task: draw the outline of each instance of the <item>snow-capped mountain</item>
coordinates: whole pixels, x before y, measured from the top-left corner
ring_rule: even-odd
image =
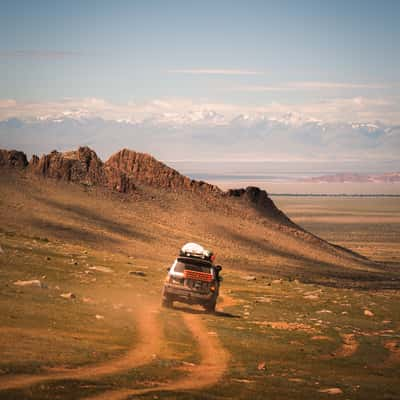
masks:
[[[168,110],[161,113],[148,113],[142,118],[137,117],[116,119],[108,119],[88,116],[78,111],[24,119],[12,118],[0,121],[0,147],[16,148],[32,153],[41,153],[56,149],[62,150],[82,145],[91,145],[102,155],[106,156],[120,147],[128,147],[141,151],[150,152],[164,159],[214,159],[218,158],[231,159],[299,158],[339,160],[346,159],[397,159],[400,152],[400,126],[390,126],[377,121],[367,123],[353,122],[325,122],[296,113],[285,113],[281,115],[268,115],[264,113],[229,115],[209,109],[202,109],[178,113]]]

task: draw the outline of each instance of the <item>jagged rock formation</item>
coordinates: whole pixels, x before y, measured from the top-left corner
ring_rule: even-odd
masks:
[[[269,215],[283,218],[288,221],[288,219],[285,214],[280,211],[269,197],[266,191],[256,187],[250,186],[244,189],[231,189],[227,191],[227,196],[239,198],[249,203],[257,209]]]
[[[174,190],[179,190],[183,189],[195,192],[222,194],[222,192],[217,186],[201,181],[196,181],[182,175],[178,172],[159,161],[150,155],[133,151],[127,149],[123,149],[110,157],[105,164],[107,167],[111,167],[124,172],[133,178],[135,182],[152,186]]]
[[[26,156],[24,152],[13,150],[4,150],[0,149],[0,167],[10,168],[21,169],[25,168],[28,164],[28,161]]]
[[[41,157],[33,156],[30,164],[30,168],[32,172],[43,177],[52,178],[89,185],[105,186],[117,191],[125,193],[133,191],[135,187],[133,180],[123,172],[110,167],[106,167],[94,151],[87,147],[81,147],[76,151],[66,152],[62,153],[55,151]]]
[[[135,182],[133,178],[127,174],[122,171],[109,166],[105,166],[105,171],[107,179],[107,186],[113,190],[118,192],[125,193],[133,192],[136,188]]]
[[[193,180],[183,175],[147,154],[141,153],[126,149],[122,150],[112,155],[104,164],[95,152],[88,147],[80,147],[77,151],[63,152],[53,151],[49,154],[38,157],[34,155],[30,161],[28,171],[46,178],[50,178],[89,185],[103,186],[119,192],[126,193],[134,191],[137,185],[147,185],[173,191],[182,191],[216,197],[227,197],[238,198],[249,203],[253,207],[267,215],[285,218],[287,217],[278,209],[265,191],[255,187],[249,187],[245,189],[233,189],[226,192],[221,191],[217,186],[201,181]],[[0,166],[24,168],[29,164],[23,152],[0,150]]]
[[[97,156],[95,152],[87,147],[81,147],[76,151],[66,152],[64,153],[53,151],[50,154],[44,155],[39,159],[34,156],[30,164],[33,172],[44,177],[54,178],[74,182],[84,183],[90,185],[105,185],[107,180],[102,161]]]

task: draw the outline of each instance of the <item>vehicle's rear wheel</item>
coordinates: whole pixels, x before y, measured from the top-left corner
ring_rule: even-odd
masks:
[[[162,306],[168,308],[172,308],[173,306],[173,301],[168,297],[163,297],[162,300]]]
[[[204,305],[204,307],[206,311],[211,313],[215,312],[216,302],[215,300],[212,301]]]

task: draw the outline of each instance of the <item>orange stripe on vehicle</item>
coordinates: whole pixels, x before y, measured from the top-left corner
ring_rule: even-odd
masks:
[[[202,281],[206,282],[210,282],[214,279],[213,278],[212,274],[201,272],[194,271],[188,270],[184,270],[184,278]]]

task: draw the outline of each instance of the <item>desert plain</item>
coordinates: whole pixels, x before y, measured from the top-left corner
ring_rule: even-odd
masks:
[[[361,198],[273,197],[274,204],[287,216],[253,207],[243,198],[205,198],[195,193],[174,191],[141,184],[132,194],[116,193],[105,188],[34,176],[20,171],[3,170],[0,176],[0,399],[266,399],[400,399],[400,293],[400,198]],[[200,307],[176,303],[173,309],[161,309],[161,291],[166,272],[181,246],[191,240],[215,250],[224,278],[216,313],[207,313]]]

